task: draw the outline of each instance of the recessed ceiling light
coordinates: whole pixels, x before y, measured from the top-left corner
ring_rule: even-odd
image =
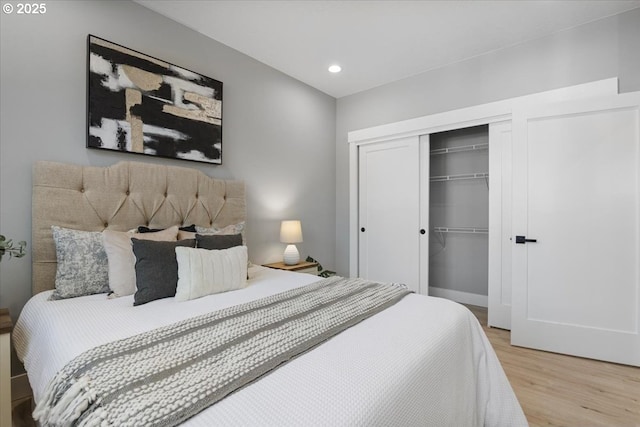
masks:
[[[342,69],[340,65],[334,64],[336,65],[331,65],[328,69],[329,72],[334,73],[339,73]]]

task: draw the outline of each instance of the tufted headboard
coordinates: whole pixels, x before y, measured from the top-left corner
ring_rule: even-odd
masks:
[[[222,227],[246,220],[245,188],[243,182],[214,179],[194,169],[137,162],[121,162],[109,167],[92,167],[40,161],[35,163],[33,171],[32,242],[32,290],[33,294],[54,288],[56,269],[56,253],[51,230],[52,225],[87,231],[101,231],[107,228],[120,231],[128,230],[144,225],[154,228],[163,228],[178,224]]]

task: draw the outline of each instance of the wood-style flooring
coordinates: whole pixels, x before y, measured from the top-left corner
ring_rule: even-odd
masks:
[[[640,427],[640,368],[511,346],[509,331],[487,327],[487,308],[467,306],[479,319],[498,357],[531,426],[633,426]]]

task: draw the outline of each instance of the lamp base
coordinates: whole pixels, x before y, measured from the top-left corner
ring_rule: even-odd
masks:
[[[299,263],[300,257],[299,253],[296,246],[293,244],[288,244],[284,252],[283,259],[284,257],[284,264],[289,265],[294,265]]]

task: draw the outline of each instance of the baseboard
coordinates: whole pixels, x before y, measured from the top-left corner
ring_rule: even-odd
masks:
[[[19,375],[11,377],[11,389],[12,401],[17,401],[29,397],[33,395],[28,379],[27,375],[23,373]]]
[[[473,305],[483,307],[488,307],[488,295],[483,295],[453,290],[435,287],[429,287],[429,294],[430,296],[446,298],[460,303],[465,304]]]

